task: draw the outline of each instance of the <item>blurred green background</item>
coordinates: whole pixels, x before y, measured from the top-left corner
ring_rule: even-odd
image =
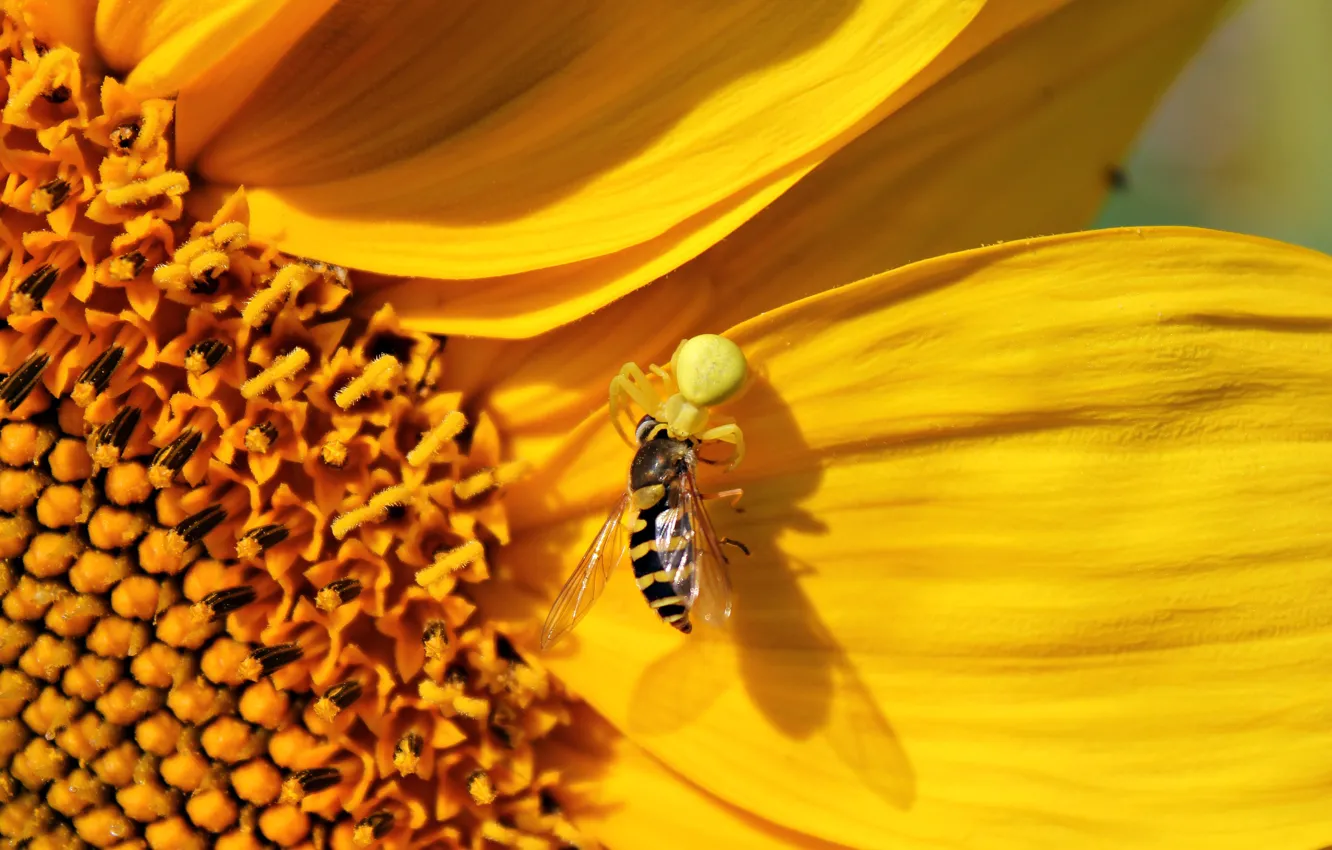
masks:
[[[1123,165],[1124,185],[1109,198],[1096,226],[1184,224],[1256,234],[1332,252],[1332,3],[1328,0],[1249,0],[1216,32],[1169,91]]]

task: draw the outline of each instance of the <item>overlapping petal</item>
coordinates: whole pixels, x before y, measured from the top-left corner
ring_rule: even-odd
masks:
[[[98,0],[28,0],[15,4],[12,8],[27,18],[35,33],[52,43],[61,44],[75,49],[86,61],[95,57],[94,42],[94,17]]]
[[[1111,175],[1161,95],[1216,23],[1226,0],[1189,0],[1165,4],[1148,0],[1080,0],[992,46],[824,164],[741,231],[699,259],[700,273],[724,283],[714,308],[717,326],[725,327],[806,296],[915,261],[992,243],[1080,229],[1094,219],[1112,182]]]
[[[374,271],[460,278],[500,275],[574,262],[635,245],[769,176],[848,131],[942,50],[980,9],[980,1],[748,2],[697,10],[672,3],[527,4],[522,7],[416,1],[392,4],[336,3],[226,119],[226,132],[207,140],[187,136],[191,110],[211,110],[182,91],[180,154],[210,180],[249,186],[256,233],[295,251]]]
[[[571,795],[579,800],[579,825],[610,847],[629,847],[650,850],[686,847],[724,847],[736,850],[762,850],[793,847],[814,850],[840,850],[836,846],[787,830],[725,803],[697,787],[638,747],[585,707],[579,707],[570,729],[543,751],[562,768],[562,780]]]
[[[851,132],[792,162],[790,166],[679,222],[658,236],[614,253],[560,266],[488,278],[483,285],[471,280],[412,279],[390,284],[377,294],[376,301],[391,302],[416,327],[433,332],[511,338],[529,337],[581,317],[667,273],[697,256],[788,190],[861,130],[892,122],[891,114],[984,50],[1066,4],[1069,0],[990,0],[965,29],[930,64],[885,100]],[[691,300],[700,301],[705,282],[695,273],[685,290]]]
[[[325,10],[334,0],[228,0],[218,3],[199,3],[188,0],[96,0],[95,33],[97,51],[109,67],[128,73],[127,86],[140,97],[168,97],[197,85],[216,97],[219,82],[235,87],[239,81],[251,81],[274,65],[287,49]],[[237,59],[243,54],[244,69],[238,69]]]
[[[670,276],[580,322],[523,343],[456,342],[485,351],[468,361],[491,364],[491,350],[505,361],[470,380],[476,391],[485,391],[510,432],[565,428],[605,395],[606,360],[667,358],[680,338],[725,327],[789,301],[919,259],[1009,239],[1075,230],[1087,224],[1108,189],[1107,174],[1160,93],[1210,25],[1221,3],[1205,0],[1182,4],[1080,0],[990,46],[821,165],[734,234]],[[431,304],[431,290],[418,285],[414,293],[395,287],[395,306],[422,307],[413,320],[424,327],[449,331],[460,318],[451,303]],[[656,317],[648,334],[633,319],[642,314]],[[1003,11],[987,6],[973,26]],[[937,63],[966,45],[954,45]]]
[[[1253,238],[1182,229],[1109,231],[1021,242],[929,260],[780,309],[733,329],[760,376],[733,410],[750,440],[750,457],[728,481],[745,485],[744,512],[713,508],[721,530],[750,544],[755,556],[734,565],[737,601],[731,634],[683,640],[654,620],[623,575],[549,666],[655,756],[718,796],[776,823],[856,847],[1032,847],[1319,846],[1332,742],[1325,660],[1332,651],[1332,541],[1325,532],[1332,519],[1332,385],[1332,259]],[[505,570],[550,596],[622,478],[628,453],[594,420],[512,506],[521,521]]]

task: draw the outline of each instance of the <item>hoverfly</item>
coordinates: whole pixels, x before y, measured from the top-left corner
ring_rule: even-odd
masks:
[[[630,466],[626,489],[557,598],[542,630],[542,649],[550,647],[584,617],[603,590],[614,567],[628,554],[638,586],[650,606],[664,622],[686,634],[692,631],[694,618],[718,625],[731,615],[731,588],[723,545],[732,545],[749,554],[743,544],[716,535],[695,478],[701,443],[716,440],[735,444],[731,468],[743,457],[744,445],[740,429],[732,423],[707,429],[708,408],[735,396],[747,378],[747,366],[738,346],[721,336],[707,335],[684,340],[672,356],[670,373],[653,364],[649,369],[675,390],[664,399],[636,364],[626,363],[611,384],[609,404],[613,423],[621,433],[620,406],[625,395],[649,413],[639,420],[633,442],[637,449]],[[716,494],[738,499],[739,490]]]

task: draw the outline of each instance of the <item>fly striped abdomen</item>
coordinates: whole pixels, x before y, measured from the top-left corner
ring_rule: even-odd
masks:
[[[665,571],[657,547],[655,537],[658,519],[667,507],[664,491],[660,499],[639,511],[629,542],[629,553],[638,586],[649,604],[662,620],[688,635],[692,630],[684,598],[679,596],[672,581],[672,576]],[[673,543],[683,544],[684,540],[677,538]],[[690,565],[681,569],[693,569]]]

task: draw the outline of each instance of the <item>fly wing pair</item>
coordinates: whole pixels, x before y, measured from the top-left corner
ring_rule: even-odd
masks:
[[[658,554],[677,594],[684,598],[691,617],[715,625],[724,622],[731,612],[731,591],[727,562],[697,486],[692,465],[686,465],[667,489],[667,509],[659,516],[655,536]],[[587,613],[604,589],[612,571],[626,556],[628,532],[624,525],[624,518],[632,501],[627,492],[616,505],[557,598],[542,630],[541,647],[546,649],[575,627]],[[685,546],[670,545],[677,538],[685,540]]]

